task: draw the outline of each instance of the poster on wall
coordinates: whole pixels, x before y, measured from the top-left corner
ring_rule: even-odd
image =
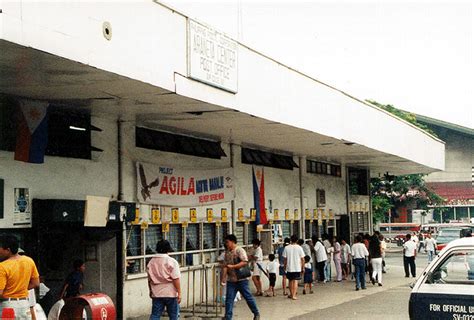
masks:
[[[140,163],[136,162],[137,176],[137,197],[140,203],[158,204],[166,206],[191,207],[209,205],[226,202],[233,200],[235,196],[233,168],[215,169],[208,170],[206,169],[183,169],[175,167]]]
[[[18,226],[31,226],[32,220],[29,192],[29,188],[14,188],[14,204],[13,221],[13,225]]]

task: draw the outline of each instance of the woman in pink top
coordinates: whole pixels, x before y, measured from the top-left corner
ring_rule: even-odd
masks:
[[[152,313],[149,320],[159,320],[166,306],[166,309],[170,320],[177,320],[179,317],[179,304],[181,300],[180,277],[180,268],[178,262],[173,258],[168,255],[168,253],[173,251],[169,242],[164,240],[157,243],[156,249],[157,255],[151,259],[147,266],[147,270],[150,296],[153,302],[152,307]]]
[[[341,258],[341,246],[339,242],[336,237],[333,237],[333,241],[332,244],[334,249],[334,253],[333,258],[336,269],[336,280],[337,282],[341,282],[342,281],[342,277]]]

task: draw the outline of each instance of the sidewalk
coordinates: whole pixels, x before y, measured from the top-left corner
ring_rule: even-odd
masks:
[[[401,286],[407,286],[415,280],[412,278],[405,278],[404,273],[403,266],[398,266],[390,265],[387,273],[383,274],[383,286],[381,287],[367,283],[367,290],[363,290],[355,291],[355,281],[351,280],[321,284],[317,284],[313,288],[314,294],[302,295],[302,288],[299,286],[298,295],[298,300],[291,300],[282,294],[282,290],[278,290],[277,296],[273,297],[256,297],[258,306],[261,314],[261,319],[287,319],[298,316],[301,316],[313,311],[333,307],[340,304],[365,297],[382,292]],[[234,312],[234,319],[252,319],[252,315],[244,300],[235,303]],[[417,274],[420,275],[424,267],[424,265],[417,268]]]

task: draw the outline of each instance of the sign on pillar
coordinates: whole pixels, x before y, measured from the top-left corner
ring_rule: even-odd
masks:
[[[190,221],[194,223],[195,222],[197,222],[197,213],[196,208],[190,208],[190,213],[189,211],[190,217]]]
[[[177,208],[172,208],[172,222],[174,223],[178,223],[179,221],[179,209]]]
[[[152,222],[153,224],[157,224],[160,223],[161,219],[161,214],[160,209],[155,207],[154,209],[153,207],[151,211],[152,215]]]
[[[237,217],[238,221],[243,221],[245,220],[244,216],[244,212],[243,208],[239,208],[237,211]]]
[[[212,222],[213,220],[213,209],[211,208],[207,208],[206,212],[207,214],[207,220],[208,222]]]

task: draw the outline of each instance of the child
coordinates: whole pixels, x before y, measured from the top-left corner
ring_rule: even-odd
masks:
[[[60,294],[60,299],[75,297],[79,295],[83,287],[83,280],[85,268],[85,264],[82,260],[78,259],[73,262],[73,267],[74,269],[67,277]]]
[[[313,271],[312,266],[310,262],[311,258],[310,256],[306,255],[304,258],[305,262],[304,269],[304,285],[303,294],[306,294],[307,291],[312,294],[313,293],[312,288],[312,281],[313,281],[312,277]]]
[[[275,296],[275,291],[274,289],[276,281],[276,276],[279,269],[279,263],[276,259],[275,261],[275,255],[270,253],[269,257],[269,261],[270,261],[267,265],[267,269],[269,280],[269,288],[267,291],[266,296]]]

